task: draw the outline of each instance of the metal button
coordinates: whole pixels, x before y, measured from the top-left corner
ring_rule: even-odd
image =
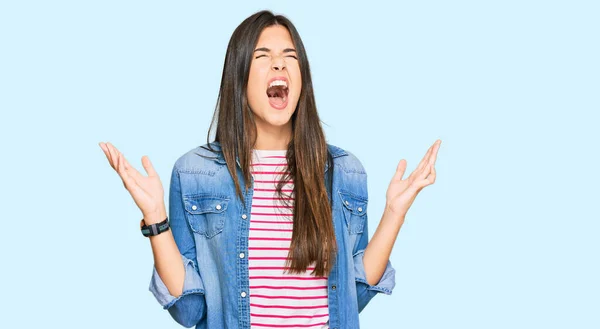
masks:
[[[217,210],[220,210],[222,208],[220,204],[219,203],[216,207]]]
[[[195,206],[194,204],[192,207],[192,210],[196,210],[197,208],[196,204]]]
[[[362,207],[358,207],[358,211],[361,212],[362,212],[363,208],[362,210]]]
[[[245,256],[245,254],[244,253],[240,253],[239,256],[240,258],[244,258]]]
[[[332,285],[331,288],[332,290],[336,290],[336,285]]]
[[[247,293],[246,295],[246,292],[241,292],[241,297],[246,297]]]
[[[247,219],[247,215],[245,214],[244,213],[241,217],[243,218],[241,219]]]
[[[349,203],[346,199],[345,204],[348,205],[349,205]]]

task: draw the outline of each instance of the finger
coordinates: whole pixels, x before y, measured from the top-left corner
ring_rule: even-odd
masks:
[[[414,187],[418,193],[422,188],[423,188],[431,184],[431,181],[429,179],[425,179],[415,183]]]
[[[149,177],[157,176],[157,174],[148,156],[143,156],[142,159],[142,163],[144,168],[148,174]]]
[[[431,164],[435,164],[435,163],[439,149],[441,144],[441,140],[438,139],[434,144],[434,148],[431,155],[430,156],[429,163]]]
[[[425,179],[426,179],[429,174],[431,169],[431,165],[427,165],[422,168],[422,169],[418,174],[416,177],[415,182],[417,182],[417,183]]]
[[[118,171],[123,181],[124,185],[126,189],[133,192],[135,190],[140,188],[136,181],[129,175],[125,169],[124,163],[125,162],[121,160],[124,158],[120,152],[119,154],[118,167]]]
[[[401,159],[397,166],[395,173],[392,179],[393,180],[398,181],[396,180],[401,180],[403,175],[404,175],[407,163],[405,159]]]
[[[433,145],[429,149],[425,156],[415,170],[410,174],[409,179],[420,179],[419,177],[424,173],[427,168],[426,165],[428,162],[428,158],[431,153]]]
[[[106,145],[107,144],[100,143],[100,147],[101,147],[107,159],[111,165],[112,167],[112,159],[111,159],[109,151]]]
[[[430,155],[433,148],[433,147],[435,144],[431,146],[430,147],[423,158],[422,158],[421,162],[420,162],[415,170],[415,171],[419,172],[418,171],[422,170],[425,165],[428,161]]]
[[[427,179],[431,181],[431,184],[435,183],[436,175],[436,173],[434,165],[432,165],[431,173],[430,174],[427,178]]]
[[[111,165],[113,168],[113,169],[117,170],[117,166],[116,168],[117,162],[116,164],[117,156],[117,152],[115,147],[109,143],[107,143],[107,147],[108,147],[111,159]]]
[[[122,158],[124,167],[127,173],[138,182],[142,179],[145,178],[139,171],[132,166],[130,164],[127,159],[123,156]]]
[[[137,182],[130,176],[126,174],[121,178],[123,178],[123,182],[125,187],[130,193],[132,196],[135,195],[140,195],[143,191]]]

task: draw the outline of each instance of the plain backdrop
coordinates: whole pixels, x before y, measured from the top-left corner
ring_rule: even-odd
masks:
[[[141,157],[148,154],[166,187],[175,159],[204,142],[215,105],[227,43],[235,27],[256,10],[269,9],[288,16],[297,27],[308,52],[318,107],[328,142],[353,152],[362,162],[368,174],[370,236],[375,231],[383,210],[386,188],[399,160],[407,159],[409,175],[436,138],[442,141],[436,165],[437,182],[421,191],[406,218],[390,258],[398,273],[392,296],[377,295],[360,315],[361,328],[600,328],[599,213],[597,209],[599,178],[600,7],[598,1],[362,1],[358,2],[288,1],[1,1],[0,6],[0,110],[2,230],[0,234],[0,328],[179,328],[148,290],[153,261],[149,242],[139,231],[140,212],[97,143],[106,140],[118,147],[133,165],[143,172]]]

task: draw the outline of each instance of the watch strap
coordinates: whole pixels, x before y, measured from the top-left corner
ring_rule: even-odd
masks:
[[[154,236],[169,230],[169,224],[168,217],[164,219],[166,220],[161,221],[161,222],[149,225],[145,225],[143,218],[142,221],[142,225],[141,230],[143,235],[147,237],[152,236]]]

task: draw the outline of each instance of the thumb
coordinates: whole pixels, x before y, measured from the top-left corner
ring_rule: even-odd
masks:
[[[157,174],[148,156],[143,156],[142,159],[142,164],[147,173],[149,177],[153,176],[157,176]]]
[[[405,159],[402,159],[398,164],[396,170],[396,171],[392,179],[393,181],[400,180],[401,180],[403,175],[404,175],[407,163]]]

